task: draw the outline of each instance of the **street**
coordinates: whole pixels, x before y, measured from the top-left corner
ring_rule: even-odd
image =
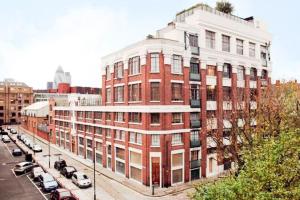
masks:
[[[1,140],[0,143],[0,194],[0,199],[7,200],[20,200],[18,199],[27,200],[38,200],[45,199],[45,197],[36,186],[30,179],[27,174],[18,176],[15,175],[12,169],[18,163],[24,160],[24,156],[16,157],[12,156],[11,150],[17,146],[12,142],[4,144]]]

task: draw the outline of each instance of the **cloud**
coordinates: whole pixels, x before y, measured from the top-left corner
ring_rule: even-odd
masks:
[[[111,45],[109,42],[111,38],[111,33],[119,32],[127,26],[127,16],[126,12],[122,11],[111,10],[107,8],[83,7],[68,10],[64,15],[56,18],[48,29],[39,30],[33,25],[28,25],[34,32],[33,36],[27,39],[26,43],[22,45],[16,45],[11,41],[0,41],[0,55],[2,75],[7,75],[18,80],[24,81],[28,84],[42,88],[46,88],[46,81],[53,81],[54,72],[59,64],[67,71],[71,71],[73,85],[92,86],[100,87],[101,82],[100,71],[101,66],[100,61],[101,57],[111,51],[113,47],[117,45],[118,38],[114,39]]]

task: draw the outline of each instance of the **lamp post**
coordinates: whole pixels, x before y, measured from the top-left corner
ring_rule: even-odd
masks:
[[[95,159],[96,155],[95,149],[96,151],[95,142],[94,145],[94,149],[93,147],[94,151],[94,160],[93,158],[94,162],[93,161],[94,167],[93,165],[94,169],[93,168],[94,175],[94,182],[93,187],[94,185],[93,189],[94,187],[94,200],[96,200],[96,177],[95,168],[96,158]]]
[[[48,140],[49,138],[48,143],[48,152],[49,160],[48,165],[49,163],[49,170],[50,168],[50,142],[52,133],[52,129],[50,129],[49,136]]]

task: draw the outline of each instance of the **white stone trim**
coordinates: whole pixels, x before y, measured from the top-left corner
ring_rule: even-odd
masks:
[[[149,79],[149,82],[161,82],[161,79]]]
[[[182,80],[171,80],[171,83],[182,83],[183,85],[184,81]]]
[[[137,84],[142,83],[142,81],[131,81],[133,82],[128,82],[128,85]]]
[[[125,86],[124,85],[126,84],[122,83],[118,83],[120,84],[114,84],[113,87]]]

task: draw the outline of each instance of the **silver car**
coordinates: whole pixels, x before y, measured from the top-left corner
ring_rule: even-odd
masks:
[[[14,168],[15,169],[13,169],[16,175],[21,174],[27,173],[31,171],[32,169],[33,168],[38,165],[34,164],[36,163],[28,162],[20,162],[22,163],[18,163]]]
[[[75,172],[74,174],[73,172],[72,178],[72,182],[80,188],[85,188],[90,187],[92,186],[92,182],[91,181],[88,177],[87,175],[82,172]]]

